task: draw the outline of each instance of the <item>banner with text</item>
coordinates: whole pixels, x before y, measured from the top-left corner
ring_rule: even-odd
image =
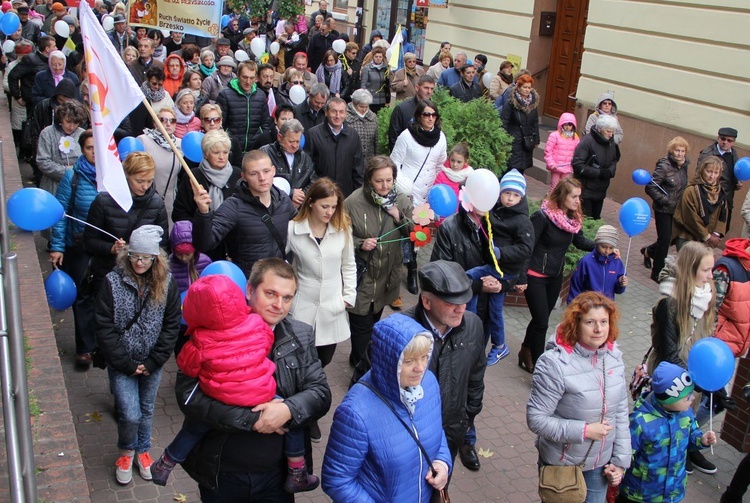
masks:
[[[222,14],[222,0],[128,0],[128,22],[130,26],[152,28],[163,30],[178,31],[188,34],[204,37],[218,37],[220,33],[220,21]]]

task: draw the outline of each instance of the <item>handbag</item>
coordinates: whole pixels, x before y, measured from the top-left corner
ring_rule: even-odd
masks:
[[[634,401],[638,399],[644,391],[649,391],[651,386],[651,377],[648,372],[648,368],[647,361],[653,349],[652,345],[644,355],[641,363],[636,366],[632,374],[629,389],[631,397]]]
[[[104,353],[100,348],[96,347],[91,353],[92,365],[97,368],[106,369],[106,359]],[[138,310],[133,317],[127,324],[123,330],[123,333],[128,331],[138,320],[147,302],[150,295],[150,290],[144,298]]]
[[[539,477],[539,495],[543,503],[583,503],[587,495],[587,486],[583,474],[582,468],[596,441],[592,440],[581,462],[576,465],[559,466],[555,465],[545,465],[541,467]],[[606,402],[606,380],[605,357],[602,361],[602,381],[604,392],[604,396],[602,408],[602,422],[605,418]]]
[[[386,400],[380,393],[380,392],[368,383],[359,380],[358,383],[368,388],[385,404],[404,427],[416,443],[419,449],[426,460],[434,478],[437,474],[437,473],[432,466],[432,462],[424,447],[412,429],[396,412],[391,403]],[[450,503],[450,497],[446,488],[439,490],[434,490],[430,502],[433,503]]]

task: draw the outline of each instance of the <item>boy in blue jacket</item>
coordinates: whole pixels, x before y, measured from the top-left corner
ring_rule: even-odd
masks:
[[[598,291],[614,301],[615,294],[624,294],[628,281],[622,261],[614,254],[619,238],[617,228],[605,224],[598,229],[595,239],[596,247],[592,252],[581,258],[570,280],[570,289],[567,301],[569,305],[578,294],[587,291]]]
[[[630,429],[633,458],[631,467],[625,472],[616,503],[647,503],[678,502],[684,499],[687,480],[685,466],[688,451],[704,448],[717,442],[716,434],[712,431],[703,433],[696,422],[691,406],[694,396],[694,386],[690,374],[683,368],[668,362],[661,362],[653,373],[652,382],[652,391],[641,396],[635,404],[630,417]]]

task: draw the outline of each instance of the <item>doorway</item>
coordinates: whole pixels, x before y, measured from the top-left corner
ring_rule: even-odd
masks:
[[[545,98],[544,115],[558,117],[565,112],[573,112],[576,103],[575,96],[580,75],[589,0],[558,0],[558,5],[556,19],[557,26],[551,52],[550,69]]]

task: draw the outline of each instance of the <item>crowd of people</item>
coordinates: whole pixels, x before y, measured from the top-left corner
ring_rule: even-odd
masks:
[[[12,52],[2,56],[18,155],[31,163],[39,186],[55,195],[69,214],[92,225],[60,221],[49,232],[50,261],[70,274],[78,287],[74,311],[77,369],[105,364],[116,406],[119,456],[115,464],[116,481],[128,485],[135,465],[141,477],[163,486],[178,463],[198,482],[202,501],[235,501],[252,491],[252,500],[293,501],[293,494],[321,487],[335,501],[426,501],[447,490],[456,456],[469,470],[480,470],[475,419],[482,410],[485,369],[509,356],[502,306],[509,291],[525,295],[531,316],[518,356],[518,366],[534,375],[527,410],[528,427],[538,436],[540,479],[546,482],[546,466],[580,467],[590,503],[603,503],[609,488],[621,486],[618,502],[680,500],[691,467],[711,474],[717,469],[696,450],[716,442],[716,434],[699,430],[709,413],[706,395],[696,401],[685,357],[696,340],[714,335],[728,341],[738,357],[748,350],[743,286],[750,264],[750,198],[743,204],[744,236],[727,240],[723,258],[714,264],[713,251],[728,232],[735,190],[742,185],[734,176],[736,129],[721,128],[716,143],[701,151],[693,181],[687,176],[689,144],[679,136],[670,141],[645,192],[653,199],[658,241],[640,251],[662,293],[653,313],[652,348],[645,359],[652,379],[629,416],[627,375],[617,341],[619,309],[613,301],[629,283],[619,255],[617,228],[602,224],[593,241],[583,234],[583,216],[598,219],[624,143],[613,94],[604,93],[581,131],[573,114],[563,114],[543,153],[552,181],[540,209],[529,215],[525,175],[540,144],[538,102],[533,76],[505,61],[486,83],[487,57],[478,53],[472,61],[445,41],[427,69],[407,47],[395,72],[386,60],[387,42],[377,30],[362,49],[337,30],[326,0],[310,18],[254,20],[232,11],[220,36],[214,39],[128,27],[123,4],[95,3],[97,17],[112,15],[109,39],[156,114],[157,125],[142,104],[116,130],[114,138],[137,137],[145,149],[129,153],[122,163],[134,205],[125,212],[107,192],[98,192],[83,48],[77,21],[62,2],[11,2],[22,23]],[[438,85],[462,102],[481,99],[493,102],[512,143],[508,164],[499,168],[499,197],[490,211],[479,211],[462,188],[475,173],[467,144],[448,145],[437,106],[430,98]],[[180,371],[176,387],[186,422],[156,462],[150,457],[154,404],[164,364],[174,352]],[[419,268],[413,236],[415,214],[435,184],[447,184],[462,200],[456,213],[438,222],[429,263]],[[323,440],[318,421],[331,410],[332,398],[325,371],[340,343],[351,340],[352,388],[335,411],[320,477],[312,472],[311,443]],[[587,253],[574,274],[561,323],[550,334],[549,319],[561,291],[566,252],[571,244]],[[202,161],[189,164],[198,185],[183,172],[180,140],[191,131],[202,131]],[[238,266],[248,281],[241,290],[226,276],[200,276],[209,263],[227,260]],[[389,155],[379,155],[378,110],[393,107],[387,130]],[[58,18],[70,23],[74,50],[53,32]],[[252,42],[263,34],[269,61],[258,65]],[[673,424],[668,465],[657,434]],[[404,306],[399,294],[403,279],[409,292],[419,294],[417,306]],[[386,305],[403,310],[381,321]],[[677,245],[677,260],[668,257],[671,244]],[[270,55],[273,40],[281,49]]]

